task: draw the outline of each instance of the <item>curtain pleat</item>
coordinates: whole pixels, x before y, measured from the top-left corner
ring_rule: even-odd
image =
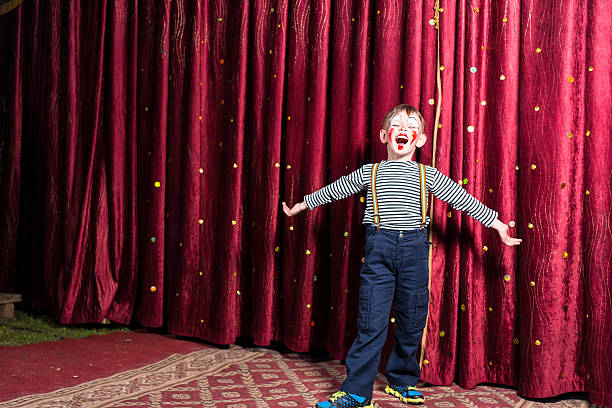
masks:
[[[355,337],[363,237],[364,193],[288,219],[279,208],[283,200],[289,204],[369,162],[387,158],[378,134],[385,113],[399,103],[410,103],[424,114],[428,142],[415,159],[432,165],[436,103],[436,39],[434,1],[364,0],[310,2],[303,0],[197,1],[193,0],[76,2],[30,0],[0,18],[0,95],[4,108],[0,122],[0,290],[22,292],[25,308],[49,313],[65,324],[111,321],[167,328],[172,333],[226,345],[245,335],[261,346],[279,341],[297,352],[320,346],[342,360]],[[589,391],[594,402],[611,405],[611,322],[610,157],[610,9],[603,0],[509,2],[463,1],[439,3],[441,98],[441,116],[436,135],[435,166],[499,214],[523,242],[519,248],[504,247],[495,232],[433,198],[431,294],[422,379],[435,384],[457,383],[468,388],[485,381],[513,385],[526,397],[545,397],[573,391]],[[394,333],[393,310],[381,365],[387,360]]]

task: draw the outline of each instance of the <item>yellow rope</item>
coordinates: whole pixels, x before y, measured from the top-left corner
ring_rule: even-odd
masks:
[[[438,127],[441,113],[442,92],[440,68],[440,40],[439,17],[439,0],[435,0],[434,5],[434,18],[436,34],[437,56],[436,73],[437,95],[437,104],[434,124],[433,139],[432,167],[436,167],[436,155]],[[421,343],[421,350],[419,364],[422,367],[427,334],[427,330],[429,317],[429,313],[428,313],[425,327],[424,328]],[[428,234],[428,238],[431,243],[433,236],[433,195],[430,201],[430,222]],[[430,291],[431,285],[432,255],[432,250],[430,247],[428,258],[429,276],[428,288]]]
[[[0,15],[2,15],[6,14],[10,11],[17,7],[23,1],[21,0],[7,0],[9,1],[3,0],[5,1],[0,1]]]

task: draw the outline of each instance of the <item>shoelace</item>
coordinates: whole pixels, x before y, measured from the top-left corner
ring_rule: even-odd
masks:
[[[409,391],[414,391],[422,395],[415,386],[404,386],[406,387],[401,387],[401,389],[400,393],[404,395],[409,396],[408,390]]]
[[[345,393],[347,392],[342,391],[338,391],[331,396],[330,400],[333,402],[334,402],[338,399],[343,397],[348,394]]]

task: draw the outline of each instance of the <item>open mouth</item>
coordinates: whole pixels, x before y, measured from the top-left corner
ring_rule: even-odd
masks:
[[[407,143],[408,143],[408,136],[403,134],[399,134],[396,139],[396,143],[399,145],[403,145]]]
[[[409,141],[408,137],[407,135],[402,133],[403,134],[399,134],[396,138],[396,142],[398,147],[398,150],[403,150],[405,146]]]
[[[410,143],[410,144],[414,143],[417,137],[417,135],[416,131],[413,131],[411,136],[412,136],[410,141],[409,138],[407,134],[401,133],[396,137],[396,141],[399,150],[403,150],[406,144]]]

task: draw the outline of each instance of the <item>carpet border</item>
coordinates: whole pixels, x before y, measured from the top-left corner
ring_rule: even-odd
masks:
[[[184,354],[173,354],[157,362],[137,368],[118,373],[111,376],[97,379],[72,386],[58,389],[47,393],[33,394],[6,401],[0,403],[0,408],[20,408],[43,403],[47,401],[59,398],[64,398],[80,393],[89,388],[99,387],[111,382],[124,381],[140,376],[156,372],[195,355],[199,357],[208,357],[229,352],[239,354],[238,352],[249,352],[241,358],[230,359],[204,370],[167,382],[162,385],[153,385],[149,387],[144,387],[138,391],[121,395],[89,406],[93,408],[103,407],[118,401],[136,397],[151,392],[202,376],[206,376],[223,369],[230,365],[249,361],[263,354],[263,351],[234,346],[227,349],[208,348]]]

